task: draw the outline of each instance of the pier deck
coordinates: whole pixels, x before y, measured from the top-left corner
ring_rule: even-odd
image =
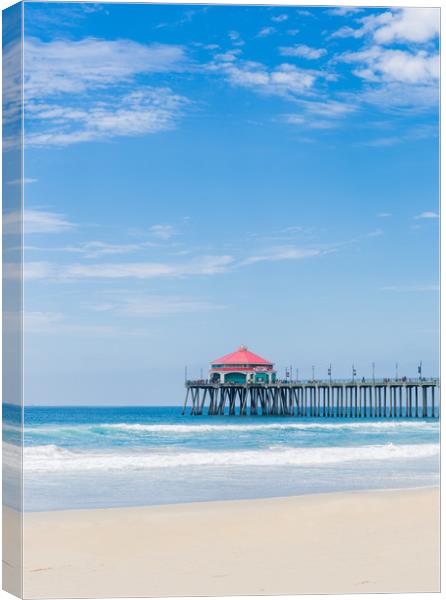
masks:
[[[438,418],[439,414],[439,379],[400,379],[362,380],[346,380],[282,381],[269,384],[254,384],[214,383],[208,380],[186,381],[186,394],[182,414],[185,415],[190,402],[190,415],[246,415],[353,418]]]

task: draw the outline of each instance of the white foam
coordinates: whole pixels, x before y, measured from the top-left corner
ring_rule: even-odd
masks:
[[[98,428],[127,431],[155,433],[175,433],[184,434],[189,433],[200,434],[214,432],[219,432],[223,433],[232,431],[241,432],[276,430],[307,430],[311,429],[322,430],[356,429],[391,430],[406,428],[437,428],[437,423],[422,421],[383,421],[328,423],[324,423],[313,421],[308,422],[300,422],[252,424],[202,424],[194,425],[172,424],[141,424],[137,423],[133,424],[126,423],[110,424],[101,424],[94,427]]]
[[[24,468],[30,472],[43,471],[47,472],[64,471],[88,471],[142,470],[158,468],[204,467],[219,466],[253,467],[258,466],[267,467],[325,465],[350,461],[354,462],[411,459],[433,457],[439,455],[439,444],[395,445],[391,444],[348,447],[289,448],[271,447],[265,450],[239,451],[206,451],[174,452],[146,451],[128,451],[115,449],[111,451],[88,451],[76,452],[51,445],[26,447],[24,453]]]

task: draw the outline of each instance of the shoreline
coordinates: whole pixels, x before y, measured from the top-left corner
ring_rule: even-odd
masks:
[[[415,489],[340,492],[250,500],[230,500],[135,507],[84,509],[24,513],[25,557],[25,598],[105,596],[180,596],[371,592],[439,592],[439,487],[424,487]]]
[[[222,504],[278,500],[308,498],[316,498],[320,496],[329,496],[365,494],[371,494],[399,492],[408,492],[422,490],[440,490],[440,485],[430,484],[410,487],[380,488],[357,489],[333,491],[323,491],[289,495],[267,496],[247,498],[239,498],[219,500],[195,500],[188,502],[169,502],[157,504],[141,504],[117,506],[106,506],[75,508],[66,508],[46,510],[30,510],[24,509],[23,515],[41,515],[55,513],[69,514],[74,512],[95,511],[145,509],[153,509],[160,508],[190,506],[194,505],[201,506],[205,504]],[[8,510],[15,511],[14,507],[5,505]]]

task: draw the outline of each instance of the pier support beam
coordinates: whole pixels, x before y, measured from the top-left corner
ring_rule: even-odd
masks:
[[[302,383],[278,382],[271,384],[223,384],[212,382],[186,382],[186,392],[181,414],[185,415],[189,403],[191,415],[199,416],[204,414],[224,416],[228,401],[228,415],[232,417],[236,415],[243,416],[249,414],[254,416],[259,414],[259,407],[262,415],[321,418],[436,418],[436,389],[439,385],[438,380],[382,380],[378,382],[306,382]],[[403,387],[405,391],[405,407],[403,410]],[[431,394],[429,403],[429,390]]]

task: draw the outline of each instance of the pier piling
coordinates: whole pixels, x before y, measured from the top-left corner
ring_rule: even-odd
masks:
[[[199,416],[205,414],[211,416],[228,414],[230,416],[246,416],[248,412],[252,416],[267,416],[327,418],[439,418],[439,379],[405,380],[317,381],[283,381],[261,384],[216,383],[208,380],[186,381],[186,393],[182,411],[185,416],[189,405],[191,415]],[[403,392],[406,396],[403,404]],[[431,395],[428,403],[429,391]]]

